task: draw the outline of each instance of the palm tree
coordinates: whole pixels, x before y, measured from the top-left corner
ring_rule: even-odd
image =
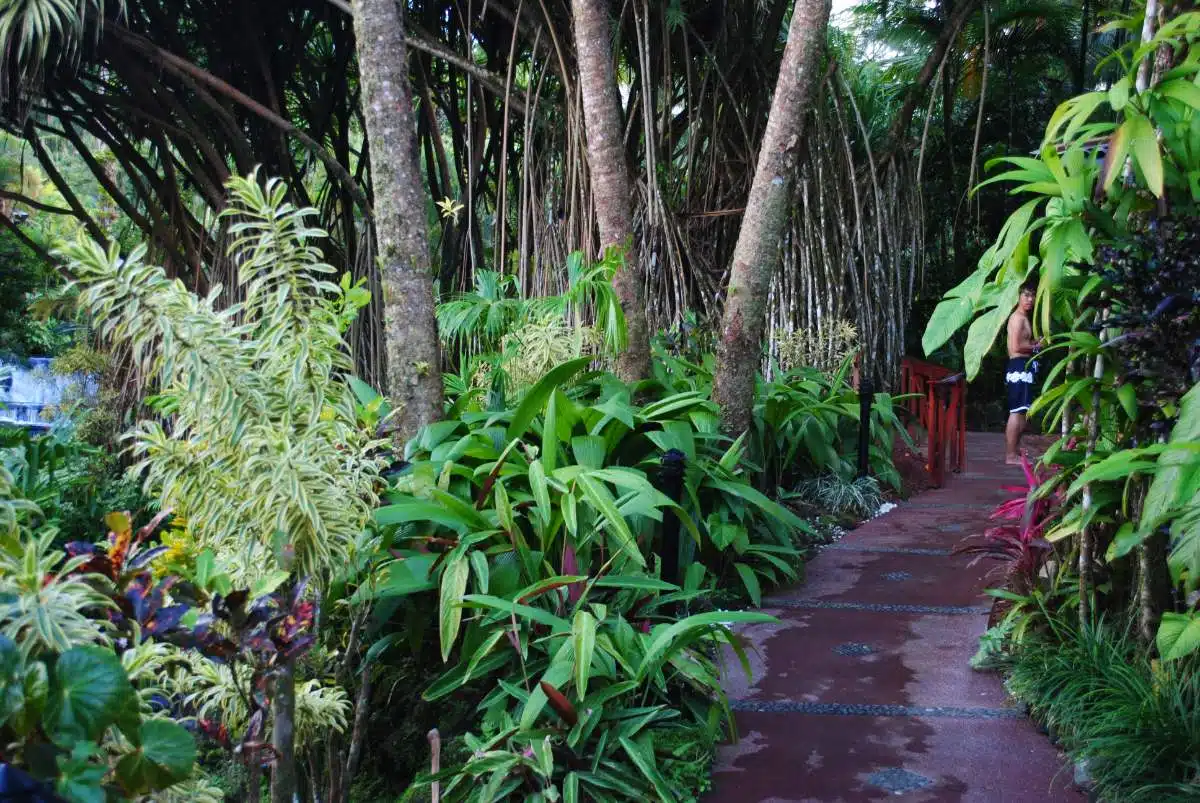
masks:
[[[779,262],[779,244],[788,220],[792,184],[811,92],[821,60],[831,6],[830,0],[798,0],[794,7],[787,42],[751,191],[733,258],[723,319],[713,397],[721,406],[725,431],[738,436],[749,429],[757,373],[759,368],[766,321],[769,284]]]

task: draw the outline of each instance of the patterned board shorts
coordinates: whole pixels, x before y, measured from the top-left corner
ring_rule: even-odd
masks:
[[[1015,357],[1008,360],[1005,379],[1009,412],[1015,414],[1028,412],[1037,394],[1035,384],[1038,367],[1037,361],[1024,357]]]

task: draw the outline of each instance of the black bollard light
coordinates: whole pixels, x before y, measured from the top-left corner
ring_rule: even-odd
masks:
[[[873,386],[871,380],[865,376],[860,379],[859,394],[860,418],[858,452],[858,478],[866,478],[870,472],[869,451],[871,439],[871,415],[873,403]]]
[[[664,511],[663,525],[662,552],[662,580],[677,585],[681,585],[680,568],[680,521],[674,510]],[[676,503],[682,502],[684,472],[686,465],[686,455],[678,449],[670,449],[662,456],[658,478],[659,490]]]

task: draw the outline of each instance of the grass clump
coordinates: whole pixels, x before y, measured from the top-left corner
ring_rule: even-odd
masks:
[[[857,519],[866,519],[872,517],[879,509],[883,501],[883,496],[878,480],[871,476],[852,479],[844,478],[836,474],[830,473],[800,483],[797,487],[794,495],[818,509],[836,516],[845,516]]]
[[[1085,761],[1100,798],[1112,801],[1153,801],[1157,803],[1177,803],[1200,800],[1200,661],[1186,659],[1162,663],[1149,657],[1129,630],[1101,623],[1081,629],[1059,626],[1056,638],[1029,640],[1014,654],[1007,683],[1010,693],[1030,706],[1032,716],[1044,724],[1076,761]]]

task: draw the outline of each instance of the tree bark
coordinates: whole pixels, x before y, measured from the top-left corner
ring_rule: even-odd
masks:
[[[365,738],[372,688],[370,664],[364,662],[360,677],[360,686],[355,708],[355,715],[352,728],[350,744],[346,764],[343,774],[339,800],[343,803],[349,803],[351,786],[358,767]]]
[[[617,374],[627,383],[648,377],[650,363],[648,326],[644,293],[644,273],[633,229],[632,189],[623,146],[623,132],[612,53],[607,0],[571,0],[593,197],[599,227],[601,252],[616,245],[624,250],[624,263],[614,276],[613,287],[625,314],[628,338],[626,348],[619,358]]]
[[[284,660],[276,671],[271,699],[272,715],[272,746],[276,753],[271,786],[271,803],[293,803],[297,786],[294,731],[295,719],[295,685],[294,664],[289,660]]]
[[[1083,0],[1082,6],[1080,40],[1079,49],[1075,73],[1076,94],[1082,94],[1086,91],[1087,79],[1087,63],[1090,44],[1091,6],[1091,0]]]
[[[797,159],[810,99],[821,59],[831,7],[830,0],[796,0],[776,88],[741,229],[734,253],[723,318],[713,399],[721,406],[724,429],[737,436],[750,427],[756,378],[760,364],[770,281],[779,262],[781,241],[787,222]]]
[[[904,136],[911,122],[921,97],[933,79],[940,64],[968,18],[978,9],[980,0],[964,0],[949,17],[920,71],[914,84],[909,87],[902,105],[891,125],[887,137],[887,150],[880,162],[884,163],[891,159],[900,148]]]
[[[370,157],[386,339],[387,393],[398,411],[392,437],[400,445],[422,427],[442,417],[442,381],[426,217],[426,200],[420,178],[411,89],[409,84],[403,18],[404,4],[389,0],[353,0],[355,36],[362,89],[362,106],[368,136],[371,142]]]

